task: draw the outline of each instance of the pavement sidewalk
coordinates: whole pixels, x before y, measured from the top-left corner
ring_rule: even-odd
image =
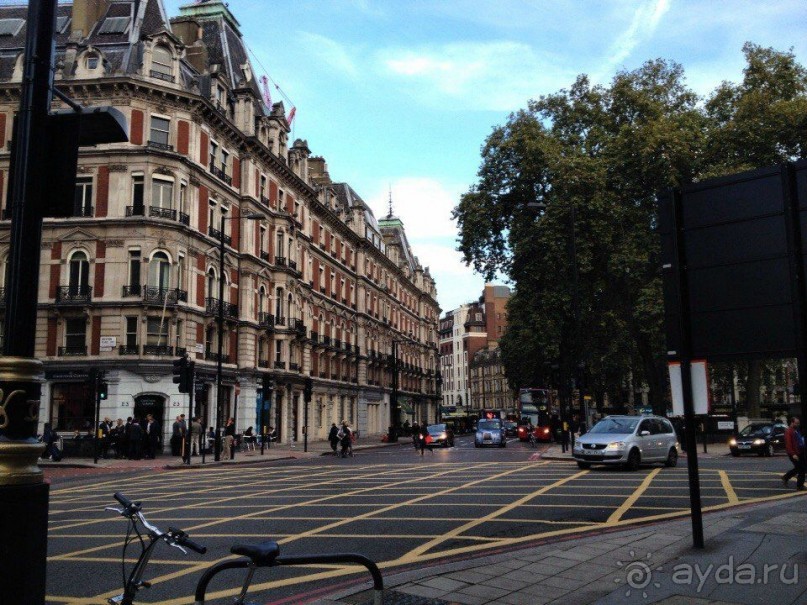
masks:
[[[99,458],[97,465],[92,458],[84,458],[70,457],[58,462],[40,459],[39,466],[45,468],[94,468],[115,470],[136,469],[169,469],[196,468],[212,466],[227,466],[241,464],[251,464],[289,459],[314,458],[333,454],[329,441],[310,441],[306,453],[303,442],[287,444],[272,444],[261,453],[259,445],[256,449],[246,449],[236,453],[234,460],[222,460],[216,463],[212,455],[206,455],[204,465],[201,456],[192,457],[190,466],[183,463],[180,458],[164,454],[152,460],[134,460],[109,458],[107,459]],[[382,442],[380,437],[360,439],[353,445],[354,452],[358,453],[364,450],[395,446],[409,441],[402,440],[390,443]]]
[[[385,576],[385,605],[545,605],[602,605],[660,603],[664,605],[795,604],[807,602],[807,502],[801,494],[792,494],[778,501],[737,507],[704,515],[705,550],[693,549],[690,518],[592,532],[485,557],[449,563]],[[365,584],[315,601],[316,605],[362,605],[372,603],[372,593]]]

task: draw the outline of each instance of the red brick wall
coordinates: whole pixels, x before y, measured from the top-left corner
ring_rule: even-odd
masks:
[[[187,156],[189,152],[189,138],[190,134],[189,127],[189,122],[182,120],[178,121],[177,140],[177,152]]]
[[[54,316],[53,318],[48,318],[47,331],[46,356],[56,356],[57,326],[57,320]]]
[[[240,191],[241,185],[241,162],[239,158],[233,158],[233,166],[232,181],[233,187]]]
[[[209,193],[207,187],[203,186],[199,186],[199,193],[198,216],[198,223],[199,231],[204,234],[207,234],[208,230],[209,197]]]
[[[96,217],[106,217],[108,213],[109,187],[109,169],[107,165],[99,167],[97,182],[96,207]]]
[[[105,263],[100,262],[96,262],[95,267],[94,282],[93,297],[103,297],[104,295],[105,267]]]
[[[143,112],[139,110],[133,109],[131,112],[130,137],[130,143],[134,145],[143,145],[143,138],[144,116]]]
[[[204,255],[200,254],[197,258],[197,268],[200,272],[197,276],[197,305],[201,307],[205,307],[205,274],[204,276],[206,260]],[[197,341],[201,343],[201,340]]]
[[[101,316],[96,316],[92,318],[91,340],[90,345],[90,355],[99,355],[100,351]]]
[[[269,198],[271,205],[276,206],[278,197],[278,186],[276,182],[270,180],[269,185]]]
[[[232,247],[236,250],[240,250],[240,208],[237,206],[232,206],[232,210],[233,218],[230,220],[232,228],[231,235],[232,243]]]
[[[55,298],[57,289],[59,283],[61,268],[59,264],[51,265],[50,270],[49,298]],[[58,241],[53,244],[51,251],[51,260],[61,260],[62,248],[61,242]]]

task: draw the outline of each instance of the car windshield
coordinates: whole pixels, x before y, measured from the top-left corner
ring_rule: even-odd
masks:
[[[445,424],[439,424],[437,425],[428,425],[427,429],[429,433],[441,433],[445,431]]]
[[[478,430],[489,430],[500,429],[501,425],[500,421],[490,420],[480,420],[478,424]]]
[[[504,425],[506,428],[510,428],[511,429],[516,427],[517,426],[515,422],[505,422]]]
[[[752,424],[747,426],[740,432],[740,436],[746,437],[751,436],[765,436],[770,434],[772,430],[772,425]]]
[[[590,433],[613,434],[629,434],[634,431],[640,419],[638,418],[605,418],[593,426],[589,432]]]

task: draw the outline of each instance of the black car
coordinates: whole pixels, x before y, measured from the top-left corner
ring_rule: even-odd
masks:
[[[518,426],[516,422],[510,421],[505,421],[504,424],[505,431],[507,436],[517,436],[517,432]]]
[[[785,450],[785,431],[787,427],[783,424],[777,423],[752,423],[747,426],[736,436],[729,440],[730,451],[733,456],[749,453],[761,456],[772,456],[777,452]]]

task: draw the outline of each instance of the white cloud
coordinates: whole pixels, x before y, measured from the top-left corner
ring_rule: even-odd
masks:
[[[505,40],[484,42],[457,42],[414,49],[392,48],[380,51],[378,55],[379,67],[384,75],[396,79],[406,87],[406,92],[427,105],[438,106],[442,109],[512,111],[524,106],[529,99],[554,91],[573,80],[575,72],[561,67],[562,63],[550,53],[540,53],[528,44]]]
[[[307,32],[297,32],[298,40],[301,44],[308,52],[333,69],[354,78],[358,76],[359,72],[356,62],[351,53],[345,46],[334,40],[323,35]]]
[[[462,261],[461,254],[456,250],[457,228],[451,217],[451,211],[459,200],[463,187],[448,185],[437,180],[424,177],[404,177],[391,182],[394,214],[401,219],[414,254],[424,267],[428,267],[437,287],[439,303],[444,310],[452,309],[481,295],[485,281]],[[378,218],[388,215],[389,186],[379,188],[367,201]]]
[[[638,45],[652,36],[661,20],[670,7],[670,0],[649,0],[637,8],[634,13],[629,27],[615,40],[610,49],[607,61],[602,67],[596,80],[601,80],[604,75],[608,76],[626,60]]]

